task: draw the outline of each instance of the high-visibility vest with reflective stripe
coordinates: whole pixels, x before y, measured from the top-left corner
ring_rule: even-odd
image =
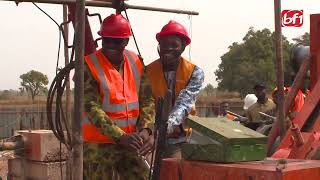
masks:
[[[90,69],[91,73],[99,85],[99,90],[102,102],[101,102],[103,110],[117,126],[121,128],[124,132],[129,133],[135,132],[137,119],[139,115],[139,105],[138,96],[141,77],[143,69],[143,65],[138,56],[132,52],[125,50],[124,55],[123,76],[117,71],[106,57],[105,57],[100,49],[94,53],[85,57],[85,61]],[[83,138],[85,142],[104,143],[114,143],[111,139],[104,135],[91,123],[85,114],[83,122]]]
[[[166,93],[168,88],[167,85],[164,75],[162,64],[160,60],[161,59],[158,59],[147,66],[147,74],[151,84],[152,92],[154,98],[156,99],[161,96],[164,97],[165,93]],[[195,65],[183,58],[181,58],[176,72],[175,93],[175,97],[178,97],[180,91],[186,87],[192,75]],[[194,105],[190,114],[194,115],[197,113],[196,112]]]

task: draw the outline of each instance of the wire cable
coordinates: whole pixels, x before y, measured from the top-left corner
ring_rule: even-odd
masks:
[[[36,7],[48,17],[59,27],[59,24],[47,13],[36,4],[37,3],[32,2],[32,4]]]
[[[190,15],[188,16],[189,22],[189,34],[191,40],[192,38],[192,15]],[[192,57],[191,50],[191,42],[189,45],[189,60],[192,61],[191,58]]]
[[[71,129],[68,124],[66,117],[63,111],[62,99],[64,90],[69,79],[70,72],[74,67],[74,63],[72,62],[64,68],[59,71],[59,64],[61,45],[61,35],[64,40],[64,45],[68,47],[65,36],[63,27],[63,23],[60,25],[47,13],[43,10],[36,4],[32,2],[34,5],[57,25],[59,30],[59,35],[58,46],[57,59],[55,71],[56,77],[52,83],[48,93],[47,102],[47,117],[50,128],[53,132],[60,142],[60,146],[59,147],[60,151],[59,155],[60,165],[60,171],[61,179],[63,179],[62,160],[62,143],[64,143],[69,151],[72,149],[71,134]],[[53,122],[52,111],[52,106],[55,94],[56,94],[55,122]],[[73,47],[72,50],[71,60],[73,59],[74,49]],[[64,129],[66,130],[67,134],[67,138],[65,138]],[[62,124],[60,118],[62,118]]]
[[[136,38],[135,39],[135,35],[132,28],[128,15],[126,9],[124,9],[125,14],[128,21],[130,25],[130,29],[132,33],[136,48],[137,48],[138,53],[140,57],[140,59],[141,57],[143,61],[143,59],[139,49]]]
[[[47,113],[48,121],[49,125],[53,132],[61,142],[67,145],[67,148],[72,148],[66,143],[71,141],[70,129],[67,124],[65,116],[63,112],[62,105],[62,97],[64,89],[66,85],[66,80],[67,78],[68,80],[70,71],[74,68],[74,62],[72,62],[64,68],[59,71],[58,69],[61,45],[61,40],[62,40],[61,36],[63,37],[65,45],[67,45],[65,40],[65,36],[63,28],[63,24],[59,25],[51,16],[36,4],[37,3],[32,2],[33,5],[43,13],[51,20],[56,24],[59,30],[59,42],[57,55],[56,72],[56,76],[53,81],[51,85],[48,93],[47,102]],[[55,94],[56,96],[56,108],[55,117],[56,117],[55,121],[53,121],[52,114],[52,106]],[[68,139],[67,141],[64,137],[63,129],[63,125],[66,128],[67,132]],[[74,48],[72,48],[71,60],[73,59],[74,53]],[[61,116],[63,122],[59,121]]]
[[[59,27],[59,33],[58,48],[57,57],[56,68],[56,72],[55,72],[57,76],[59,64],[60,55],[61,43],[61,38],[62,32],[61,34],[62,31],[60,29]]]
[[[58,47],[57,59],[56,68],[56,75],[58,71],[59,61],[60,54],[61,44],[61,38],[62,40],[61,36],[63,37],[64,41],[65,45],[66,44],[64,31],[62,25],[60,25],[46,12],[36,4],[37,3],[32,2],[33,5],[43,13],[52,21],[56,24],[59,30],[59,39],[58,44],[59,42]]]

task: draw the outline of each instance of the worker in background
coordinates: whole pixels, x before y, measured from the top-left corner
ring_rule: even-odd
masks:
[[[297,94],[287,115],[285,119],[285,128],[287,131],[290,127],[292,123],[292,119],[294,119],[300,111],[301,110],[304,103],[304,95],[302,91],[300,90],[298,90]],[[280,100],[280,94],[277,88],[275,88],[272,93],[272,99],[277,106]],[[280,135],[278,135],[272,147],[272,148],[271,152],[275,152],[280,143]],[[284,98],[287,98],[287,94],[288,95],[291,88],[289,87],[284,87]]]
[[[250,107],[257,102],[257,98],[255,94],[247,94],[245,98],[244,99],[244,104],[243,108],[245,112],[247,111],[249,107]]]
[[[302,108],[304,104],[304,96],[303,92],[299,89],[297,93],[297,94],[294,99],[291,107],[288,113],[288,117],[291,119],[293,119],[295,118]],[[280,95],[279,92],[276,87],[272,93],[272,98],[275,104],[278,104],[279,99]],[[284,91],[285,99],[289,93],[289,92],[291,88],[289,87],[284,87]]]
[[[247,113],[246,111],[246,116],[248,119],[246,123],[246,126],[254,130],[255,130],[262,124],[265,119],[265,117],[261,116],[259,112],[262,112],[272,116],[275,116],[275,110],[276,106],[274,102],[266,96],[266,88],[264,84],[263,83],[259,83],[254,86],[255,95],[257,98],[257,102],[248,108]]]
[[[120,14],[113,14],[105,18],[98,33],[102,38],[102,48],[91,54],[85,57],[85,64],[84,77],[85,83],[84,87],[85,99],[85,115],[83,123],[83,130],[84,152],[83,156],[84,166],[84,180],[103,179],[109,180],[121,177],[123,179],[134,179],[138,180],[147,179],[148,170],[143,164],[141,159],[137,155],[145,155],[152,150],[154,141],[150,127],[154,120],[154,110],[149,107],[154,105],[154,100],[151,94],[151,89],[148,85],[148,80],[144,73],[144,64],[135,53],[125,50],[131,35],[130,26],[127,20]]]
[[[166,157],[174,157],[181,158],[181,154],[180,147],[181,143],[185,142],[186,133],[183,126],[184,121],[189,114],[195,114],[195,101],[204,80],[204,74],[201,68],[200,68],[181,56],[187,45],[190,45],[191,40],[185,27],[175,21],[172,20],[164,26],[160,32],[156,34],[156,38],[159,43],[158,50],[160,58],[147,66],[147,72],[152,88],[152,94],[155,99],[159,97],[164,96],[169,88],[173,93],[173,107],[169,115],[168,124],[168,146],[164,153]]]
[[[236,117],[229,113],[227,112],[230,110],[229,103],[226,101],[224,101],[220,103],[220,112],[218,116],[219,117],[224,117],[230,120],[234,120]]]

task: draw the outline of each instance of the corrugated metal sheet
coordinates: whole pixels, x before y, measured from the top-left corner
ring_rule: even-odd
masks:
[[[21,129],[49,129],[49,128],[46,115],[46,111],[0,111],[0,139],[9,137],[13,135],[14,130]]]

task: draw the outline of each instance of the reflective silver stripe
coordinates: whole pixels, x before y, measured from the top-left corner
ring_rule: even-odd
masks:
[[[112,119],[113,122],[119,127],[126,127],[130,125],[136,125],[137,121],[137,118],[130,118],[126,119],[126,118],[124,119]]]
[[[134,109],[138,109],[139,107],[139,102],[131,102],[133,103],[128,103],[128,108],[129,110]]]
[[[124,51],[127,58],[129,60],[130,66],[132,70],[134,77],[136,86],[137,92],[139,92],[140,86],[140,76],[139,71],[134,59],[129,51],[126,50]]]
[[[118,112],[125,111],[126,109],[126,105],[124,104],[110,104],[110,99],[109,97],[110,95],[107,80],[106,81],[105,75],[100,65],[97,57],[93,54],[91,54],[90,57],[98,73],[98,75],[100,80],[100,84],[102,87],[104,95],[102,105],[103,110],[109,112]],[[139,107],[139,102],[131,102],[133,103],[128,103],[128,110],[134,109],[138,109]],[[139,79],[139,84],[140,82],[140,77]],[[132,69],[134,69],[133,67]]]
[[[109,112],[116,112],[123,111],[127,108],[126,107],[124,104],[116,105],[118,104],[112,105],[109,102],[109,97],[110,95],[107,81],[106,80],[103,70],[102,70],[97,57],[93,54],[91,54],[90,57],[98,73],[99,78],[100,80],[100,84],[102,87],[104,95],[102,106],[103,109],[108,111]]]

